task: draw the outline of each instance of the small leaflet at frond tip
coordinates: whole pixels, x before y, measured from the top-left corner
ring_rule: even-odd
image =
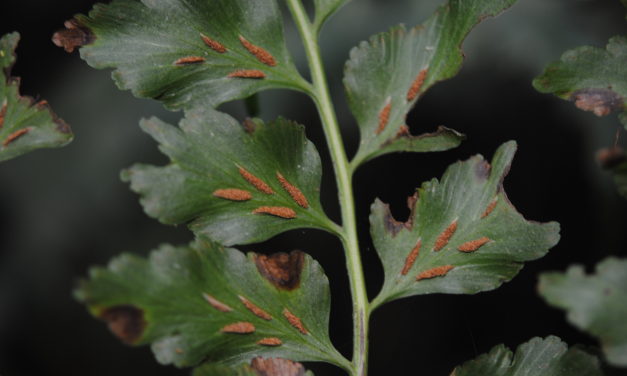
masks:
[[[351,51],[349,60],[346,64],[344,82],[350,108],[359,125],[361,138],[360,146],[353,162],[354,168],[381,155],[394,152],[425,152],[446,150],[458,146],[464,137],[449,131],[446,135],[438,131],[440,137],[424,135],[412,137],[407,133],[406,116],[424,93],[437,82],[453,77],[461,69],[462,59],[461,44],[474,26],[488,17],[496,16],[513,4],[516,0],[450,0],[440,7],[435,14],[420,26],[408,29],[401,25],[379,34],[360,44]]]

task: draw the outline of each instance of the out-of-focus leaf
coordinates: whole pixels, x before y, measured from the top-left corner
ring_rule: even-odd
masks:
[[[583,110],[591,111],[598,116],[604,116],[614,112],[618,112],[620,121],[627,127],[627,63],[627,37],[618,36],[611,38],[605,49],[588,46],[579,47],[564,53],[559,61],[549,64],[542,75],[536,78],[533,82],[534,88],[543,93],[552,93],[564,99],[573,101],[577,107]]]
[[[315,7],[315,11],[314,28],[319,31],[326,20],[340,8],[351,0],[314,0]]]
[[[69,126],[52,112],[45,99],[36,103],[32,98],[20,95],[19,90],[19,79],[10,76],[10,71],[16,59],[15,51],[20,37],[18,33],[9,33],[0,38],[0,161],[4,161],[37,149],[63,146],[72,140],[73,136]]]
[[[95,268],[90,271],[90,278],[82,283],[75,295],[86,304],[93,315],[107,321],[110,329],[124,342],[137,345],[150,343],[159,363],[181,366],[194,366],[207,359],[226,365],[237,365],[256,357],[284,357],[296,360],[324,361],[344,366],[348,363],[333,347],[328,336],[330,300],[328,281],[320,265],[304,253],[297,251],[267,256],[250,253],[246,256],[238,250],[220,246],[201,238],[187,247],[162,246],[146,259],[126,254],[114,259],[107,268]]]
[[[195,369],[192,376],[315,376],[311,371],[305,371],[304,365],[289,360],[278,358],[272,358],[266,359],[259,357],[253,359],[250,365],[243,365],[235,367],[230,367],[212,363],[207,363]]]
[[[497,150],[490,165],[480,156],[475,156],[464,162],[458,162],[449,167],[440,181],[434,179],[423,184],[415,196],[409,199],[411,213],[407,222],[398,222],[393,218],[387,205],[378,200],[373,204],[370,218],[372,239],[384,266],[385,279],[382,291],[373,303],[375,307],[385,302],[407,296],[432,293],[470,294],[493,289],[514,277],[522,267],[524,262],[542,257],[559,240],[559,225],[554,222],[543,224],[525,220],[510,203],[503,189],[502,182],[510,167],[516,148],[515,142],[507,142]]]
[[[303,126],[281,119],[266,125],[260,120],[246,120],[243,126],[226,114],[210,109],[196,109],[187,113],[179,128],[164,123],[157,119],[144,120],[140,126],[160,144],[160,150],[170,157],[171,163],[164,167],[136,165],[122,173],[123,180],[130,181],[132,190],[142,195],[141,201],[147,214],[167,224],[187,223],[194,232],[208,236],[226,245],[239,244],[262,241],[289,229],[309,227],[333,231],[336,226],[325,215],[319,201],[321,169],[319,156],[313,144],[306,139]]]
[[[94,68],[115,68],[113,76],[120,89],[130,89],[136,96],[158,99],[171,109],[190,108],[199,105],[215,106],[228,101],[244,98],[264,89],[281,88],[308,90],[309,84],[299,75],[285,46],[282,15],[275,0],[141,0],[115,0],[108,5],[97,4],[88,16],[80,15],[66,23],[67,30],[59,31],[53,38],[56,44],[70,51],[82,45],[81,56]]]
[[[373,36],[368,42],[363,42],[351,51],[350,58],[346,65],[344,82],[351,110],[357,120],[361,135],[360,147],[352,163],[355,168],[366,161],[386,153],[401,151],[421,152],[446,150],[458,146],[464,136],[449,129],[440,128],[437,132],[416,137],[410,135],[406,123],[406,115],[423,93],[435,83],[452,77],[459,71],[463,58],[460,47],[465,37],[477,23],[488,17],[497,15],[513,4],[516,0],[451,0],[423,24],[408,30],[403,26],[394,27],[390,31]]]
[[[539,291],[549,304],[566,310],[569,322],[581,329],[599,338],[608,362],[617,366],[627,366],[627,294],[627,259],[607,258],[596,266],[596,273],[592,275],[586,275],[584,267],[579,265],[572,266],[564,273],[553,272],[549,273],[543,273],[540,278]]]
[[[557,337],[550,336],[545,339],[536,337],[518,347],[515,354],[503,345],[495,346],[491,351],[463,364],[454,370],[451,376],[588,376],[599,376],[603,375],[597,358],[577,347],[568,348],[567,344],[563,342]]]

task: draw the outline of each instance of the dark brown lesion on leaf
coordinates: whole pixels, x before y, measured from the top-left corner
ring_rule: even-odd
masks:
[[[254,120],[250,118],[246,118],[243,122],[242,124],[244,128],[244,129],[248,134],[252,134],[255,132],[257,125]]]
[[[303,365],[299,363],[290,360],[278,358],[270,358],[266,359],[258,357],[251,360],[251,366],[258,376],[305,376],[305,369]]]
[[[478,179],[482,180],[486,180],[490,176],[491,166],[487,161],[482,161],[475,166],[475,173]]]
[[[135,344],[142,336],[147,324],[144,318],[144,311],[132,305],[119,305],[104,309],[100,314],[100,318],[107,322],[110,330],[122,341],[127,344]]]
[[[47,102],[46,102],[44,107],[48,110],[52,117],[52,121],[56,124],[56,130],[61,133],[65,134],[69,134],[72,133],[71,127],[51,109]]]
[[[304,263],[304,253],[300,251],[293,251],[290,253],[278,253],[270,256],[262,255],[255,255],[254,260],[259,273],[273,284],[277,288],[290,291],[299,287]]]
[[[90,29],[85,26],[77,19],[73,18],[65,22],[64,25],[66,29],[57,31],[51,39],[56,46],[64,48],[66,52],[70,53],[74,51],[77,47],[81,47],[93,43],[95,40],[95,36]]]
[[[604,88],[591,88],[578,90],[572,93],[570,100],[575,102],[575,105],[580,109],[593,112],[596,116],[605,116],[615,111],[620,111],[624,109],[624,99],[622,96],[610,89]]]
[[[383,224],[386,232],[390,233],[393,237],[397,235],[402,229],[411,230],[413,224],[414,212],[416,204],[418,200],[418,192],[412,196],[408,197],[407,203],[410,210],[410,214],[408,220],[405,222],[403,222],[396,220],[391,212],[389,204],[384,204]]]

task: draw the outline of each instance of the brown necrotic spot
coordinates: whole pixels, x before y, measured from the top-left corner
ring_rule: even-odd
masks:
[[[235,323],[229,324],[225,326],[221,329],[221,332],[225,333],[244,334],[249,334],[255,332],[256,328],[255,327],[252,323],[248,322],[237,322]]]
[[[58,31],[53,34],[52,41],[56,46],[64,48],[66,52],[70,53],[74,51],[75,48],[90,44],[96,39],[90,29],[81,24],[78,20],[72,19],[65,22],[64,25],[67,29]]]
[[[252,368],[258,376],[305,376],[305,369],[302,364],[289,360],[277,358],[272,358],[266,359],[258,357],[251,360],[251,366]]]
[[[110,330],[116,336],[125,343],[130,344],[136,343],[142,336],[147,323],[144,319],[144,314],[142,310],[131,305],[118,305],[103,310],[100,314],[100,318],[107,322]]]
[[[268,321],[272,320],[272,316],[268,313],[250,301],[244,297],[242,296],[238,296],[240,300],[248,310],[258,317]]]
[[[276,175],[281,185],[284,189],[292,198],[298,205],[306,209],[309,207],[308,201],[302,192],[295,186],[290,183],[281,173],[277,172]]]
[[[243,122],[243,124],[245,131],[249,134],[253,134],[256,129],[257,126],[255,122],[250,118],[246,118]]]
[[[262,206],[252,211],[253,214],[267,214],[287,219],[291,219],[296,218],[296,212],[292,209],[287,207],[267,206]]]
[[[274,192],[271,187],[262,180],[251,173],[245,169],[239,166],[239,172],[242,177],[258,190],[263,193],[270,195],[275,193]]]
[[[462,252],[473,252],[477,250],[482,246],[489,242],[490,240],[489,238],[485,237],[481,237],[481,238],[466,242],[462,244],[458,247],[458,250]]]
[[[436,240],[435,244],[433,249],[436,251],[439,251],[446,246],[451,238],[455,232],[457,228],[457,220],[455,220],[440,234]]]
[[[418,241],[407,257],[405,261],[405,263],[401,272],[402,276],[407,274],[414,264],[419,254],[422,242],[423,241],[419,240]]]
[[[8,106],[6,100],[5,101],[1,108],[0,109],[0,130],[3,127],[7,111]]]
[[[485,218],[486,217],[493,211],[497,204],[497,199],[494,199],[487,207],[483,214],[481,218]]]
[[[178,59],[173,63],[176,65],[180,65],[178,66],[184,65],[188,65],[201,63],[205,62],[205,58],[200,56],[187,56]]]
[[[415,99],[419,93],[422,86],[425,80],[427,73],[427,69],[422,69],[419,73],[414,80],[410,88],[407,93],[407,101],[411,101]]]
[[[204,43],[209,47],[216,52],[220,53],[224,53],[227,51],[226,47],[217,41],[201,33],[200,36]]]
[[[292,313],[286,308],[283,310],[283,314],[289,323],[301,333],[305,335],[308,334],[308,331],[304,326],[302,322],[299,317],[296,316]]]
[[[267,346],[273,346],[271,347],[283,345],[282,344],[284,343],[279,338],[275,337],[266,337],[268,338],[263,338],[257,342],[258,345]]]
[[[265,78],[265,73],[259,70],[251,69],[241,69],[232,72],[228,74],[229,79],[230,78],[251,78],[258,79]]]
[[[228,312],[232,311],[232,308],[218,300],[209,294],[204,293],[202,294],[205,300],[214,308],[219,311],[224,312]]]
[[[397,235],[402,229],[407,229],[411,228],[411,222],[401,222],[396,220],[391,213],[389,205],[385,204],[383,220],[384,227],[386,232],[390,233],[393,237]],[[411,221],[411,214],[410,219]]]
[[[277,288],[290,291],[299,287],[304,263],[304,253],[299,251],[294,251],[288,254],[286,253],[277,253],[270,256],[262,255],[255,255],[254,260],[259,273],[269,281]]]
[[[575,91],[570,98],[574,102],[577,107],[585,111],[591,111],[598,116],[605,116],[614,111],[621,111],[624,107],[624,98],[617,93],[609,89],[595,88],[591,89],[583,89]]]
[[[403,137],[410,137],[411,135],[409,127],[406,125],[401,125],[395,136],[395,140],[396,139]]]
[[[445,266],[441,266],[430,269],[427,270],[422,272],[416,277],[416,281],[424,280],[425,279],[429,279],[446,275],[448,272],[454,268],[454,266],[450,265],[443,265]]]
[[[269,66],[276,66],[276,61],[272,55],[266,50],[260,47],[253,44],[240,35],[239,39],[241,43],[250,53],[256,57],[258,61]]]
[[[234,201],[246,201],[252,199],[252,194],[246,190],[236,189],[219,189],[213,192],[213,196]]]
[[[31,131],[33,127],[28,127],[16,131],[8,135],[6,139],[3,142],[3,146],[5,147]]]
[[[379,112],[378,118],[379,118],[378,126],[375,132],[376,134],[380,134],[386,127],[389,121],[389,118],[391,110],[392,103],[390,98],[388,98],[386,104],[383,109]]]
[[[71,133],[71,129],[69,125],[63,120],[59,118],[55,116],[53,116],[53,121],[55,122],[57,131],[61,132],[62,133],[67,134]]]

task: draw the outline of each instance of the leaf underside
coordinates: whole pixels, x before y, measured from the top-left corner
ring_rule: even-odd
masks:
[[[32,98],[20,95],[19,90],[19,79],[10,76],[10,71],[16,59],[15,51],[20,37],[18,33],[11,33],[3,36],[0,40],[0,161],[4,161],[34,150],[42,148],[60,147],[70,142],[73,136],[69,126],[52,112],[46,101],[35,102]]]
[[[187,247],[162,246],[145,259],[127,253],[112,260],[107,268],[95,268],[90,271],[90,278],[82,282],[75,295],[86,304],[93,315],[107,321],[111,330],[126,343],[138,345],[150,343],[159,363],[180,366],[195,366],[205,359],[224,365],[237,365],[257,357],[283,357],[300,361],[323,361],[342,365],[345,360],[335,351],[328,337],[328,327],[330,300],[328,281],[320,265],[302,252],[266,256],[250,253],[246,256],[239,251],[200,238]]]
[[[627,327],[624,322],[627,317],[627,259],[609,258],[601,262],[596,267],[595,274],[586,275],[584,268],[578,265],[572,266],[564,273],[553,272],[549,273],[543,273],[540,278],[539,290],[541,295],[553,306],[566,310],[568,321],[577,327],[599,338],[608,362],[616,366],[627,367]]]
[[[464,135],[442,127],[437,132],[416,137],[411,136],[406,125],[406,115],[423,93],[437,82],[453,77],[460,69],[463,57],[460,47],[466,36],[475,25],[485,18],[497,15],[513,4],[516,0],[451,0],[423,24],[408,30],[402,25],[372,37],[368,42],[363,42],[351,51],[350,58],[346,65],[344,82],[350,108],[358,123],[361,135],[361,144],[353,162],[356,166],[366,161],[386,153],[402,151],[424,152],[445,150],[458,146]]]
[[[97,4],[88,16],[80,15],[72,22],[91,36],[81,51],[81,55],[93,68],[114,68],[113,77],[120,89],[129,89],[138,97],[158,99],[171,109],[186,109],[201,105],[215,106],[228,101],[244,98],[264,89],[277,88],[288,88],[307,91],[308,85],[297,71],[285,46],[282,15],[275,0],[163,0],[115,0],[107,5]],[[54,34],[58,44],[63,46],[71,29]],[[65,48],[70,51],[77,46],[71,45]]]
[[[545,339],[536,337],[518,347],[515,354],[503,345],[496,346],[489,352],[456,368],[450,376],[575,376],[599,376],[603,375],[596,357],[577,347],[570,348],[556,336],[550,336]]]
[[[254,358],[250,365],[243,365],[231,367],[212,363],[207,363],[195,369],[192,376],[315,376],[311,371],[306,371],[302,364],[293,362],[289,360],[278,358]]]
[[[172,160],[166,167],[136,165],[122,173],[123,180],[130,181],[132,190],[141,194],[141,201],[147,214],[167,224],[189,223],[189,227],[196,233],[206,235],[223,244],[230,245],[263,241],[286,230],[298,228],[317,228],[332,231],[332,223],[325,215],[319,201],[321,173],[320,159],[314,145],[305,138],[304,127],[283,119],[267,124],[259,120],[247,120],[243,126],[229,115],[209,109],[189,110],[179,128],[166,124],[155,118],[143,121],[140,126],[160,144],[160,150]]]
[[[623,125],[627,128],[627,64],[627,37],[621,36],[616,36],[610,39],[605,49],[588,46],[579,47],[568,51],[562,55],[561,60],[548,65],[543,73],[533,81],[534,88],[543,93],[552,93],[563,99],[573,101],[578,108],[587,111],[591,111],[598,116],[604,116],[614,112],[619,113],[619,118]]]
[[[387,205],[378,200],[373,204],[370,219],[372,237],[377,251],[383,263],[385,274],[384,286],[373,304],[377,306],[384,302],[408,296],[433,293],[470,294],[493,289],[510,280],[520,271],[524,262],[542,257],[559,240],[559,225],[554,222],[544,224],[525,220],[510,203],[503,189],[502,182],[510,167],[516,148],[514,141],[502,145],[496,152],[490,165],[480,156],[475,156],[464,162],[457,162],[449,167],[440,181],[436,179],[424,183],[415,196],[409,199],[411,212],[408,222],[398,222],[393,218]]]

